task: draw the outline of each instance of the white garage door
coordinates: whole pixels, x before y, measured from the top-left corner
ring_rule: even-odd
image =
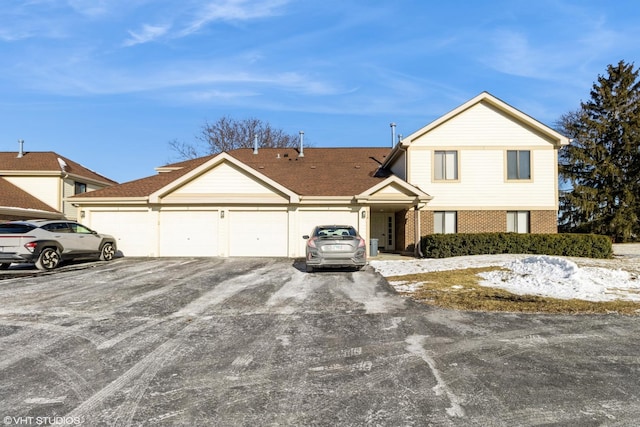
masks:
[[[299,218],[299,244],[297,256],[301,256],[304,257],[306,240],[302,239],[302,235],[309,235],[315,226],[320,225],[351,225],[358,229],[358,213],[350,210],[346,211],[325,211],[299,211]]]
[[[161,211],[160,216],[160,250],[160,256],[218,256],[218,231],[219,211]]]
[[[125,256],[151,256],[155,254],[156,240],[152,227],[152,222],[148,212],[116,211],[95,211],[90,213],[90,222],[89,227],[99,232],[113,235],[116,239],[118,250],[122,252]]]
[[[287,257],[288,241],[288,229],[287,212],[281,211],[229,211],[229,256],[283,257]]]

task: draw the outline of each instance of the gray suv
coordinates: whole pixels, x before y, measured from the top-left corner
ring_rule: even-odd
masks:
[[[7,269],[13,263],[34,263],[39,270],[51,270],[57,267],[61,261],[82,258],[94,258],[108,261],[113,259],[117,249],[115,240],[113,236],[98,233],[77,222],[65,220],[28,220],[0,223],[0,270]]]

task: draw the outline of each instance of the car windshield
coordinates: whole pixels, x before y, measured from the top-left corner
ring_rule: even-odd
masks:
[[[322,238],[350,237],[356,236],[356,231],[353,227],[347,226],[335,226],[331,227],[319,227],[316,229],[315,236]]]
[[[27,224],[17,224],[5,223],[0,225],[0,234],[21,234],[26,233],[34,229],[35,227],[31,225]]]

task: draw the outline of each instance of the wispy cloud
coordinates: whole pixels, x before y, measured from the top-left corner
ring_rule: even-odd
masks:
[[[78,13],[87,16],[94,17],[103,15],[109,11],[109,2],[106,0],[67,0],[70,7]]]
[[[278,13],[278,9],[287,4],[290,0],[225,0],[219,1],[208,2],[185,27],[180,33],[182,37],[198,31],[203,27],[215,21],[244,21],[262,18],[272,16]]]
[[[172,24],[143,24],[140,30],[128,30],[130,37],[124,42],[124,46],[130,46],[150,42],[162,37],[173,39],[186,37],[199,32],[211,24],[217,22],[241,22],[274,16],[278,14],[280,9],[291,1],[289,0],[227,0],[215,1],[208,0],[204,1],[197,1],[193,4],[188,4],[178,8],[172,6],[167,14],[172,15]],[[73,0],[77,1],[89,1],[87,0]]]
[[[129,31],[130,38],[126,40],[123,44],[127,47],[145,43],[150,42],[166,34],[170,27],[169,25],[160,25],[156,26],[152,25],[144,24],[139,32]]]

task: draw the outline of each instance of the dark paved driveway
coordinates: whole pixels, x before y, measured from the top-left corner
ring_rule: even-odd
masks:
[[[541,425],[612,426],[637,425],[640,415],[640,319],[620,316],[564,316],[464,313],[417,305],[400,297],[373,271],[306,274],[290,260],[206,259],[119,259],[111,263],[76,264],[51,273],[12,271],[0,281],[0,414],[5,425],[42,425],[57,421],[59,425],[110,426],[166,425],[193,426],[333,425],[356,426],[533,426]]]

